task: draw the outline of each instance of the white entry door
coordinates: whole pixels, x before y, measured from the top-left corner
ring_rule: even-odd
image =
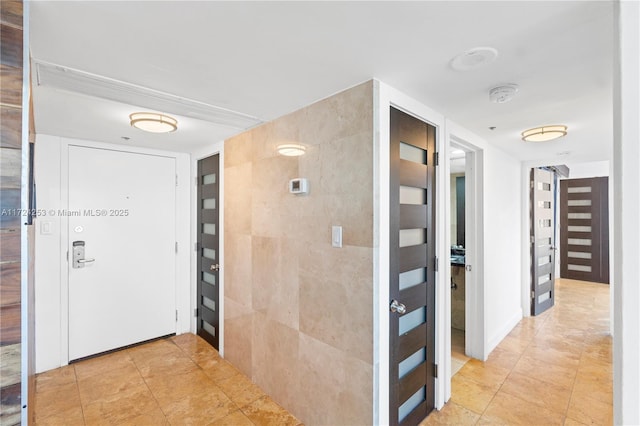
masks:
[[[68,240],[69,260],[68,264],[69,302],[69,361],[172,333],[176,331],[175,275],[175,208],[176,172],[175,159],[166,157],[76,146],[69,146],[68,205]],[[74,261],[74,252],[84,248],[84,262]]]

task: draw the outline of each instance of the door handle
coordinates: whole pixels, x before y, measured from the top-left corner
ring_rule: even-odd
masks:
[[[90,263],[95,262],[95,259],[85,259],[85,241],[75,241],[72,243],[73,249],[72,254],[72,268],[76,269],[80,268],[84,268],[86,263]]]
[[[220,265],[218,264],[213,264],[210,266],[210,270],[213,271],[219,271],[220,267]]]
[[[406,313],[406,306],[403,304],[394,299],[394,300],[391,301],[390,307],[390,311],[394,313],[398,313],[398,314],[402,315]]]

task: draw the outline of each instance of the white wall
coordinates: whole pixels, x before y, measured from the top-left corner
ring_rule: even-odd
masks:
[[[189,295],[191,246],[190,229],[190,215],[191,197],[189,184],[191,179],[189,158],[188,154],[145,149],[78,140],[47,135],[37,135],[34,172],[36,184],[37,209],[46,211],[67,209],[62,200],[66,199],[66,190],[62,183],[66,174],[66,153],[70,144],[141,153],[175,157],[178,176],[178,185],[176,189],[176,234],[179,246],[176,263],[176,302],[179,318],[176,329],[177,335],[190,330],[190,307],[191,303]],[[64,232],[66,228],[66,218],[55,215],[36,219],[35,288],[35,329],[36,373],[59,367],[68,363],[67,306],[67,281],[66,240]],[[51,224],[51,234],[43,234],[41,228],[44,221]]]
[[[613,266],[616,285],[614,294],[615,324],[613,360],[614,368],[614,424],[639,425],[640,420],[640,288],[638,281],[640,274],[640,251],[637,246],[640,239],[640,145],[640,86],[638,77],[640,73],[640,4],[636,1],[620,1],[617,5],[616,28],[619,34],[614,75],[614,144],[613,177],[615,190],[611,193],[614,200],[614,251],[617,260]]]

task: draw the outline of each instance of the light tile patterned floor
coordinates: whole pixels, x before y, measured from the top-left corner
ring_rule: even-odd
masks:
[[[211,346],[192,333],[160,340],[77,363],[41,374],[36,377],[36,392],[35,411],[37,425],[185,425],[301,425],[300,421],[274,402],[254,384],[220,356]]]
[[[421,425],[449,424],[454,425],[607,425],[613,424],[612,377],[612,339],[609,333],[609,285],[561,279],[556,281],[556,306],[537,317],[524,318],[491,354],[486,363],[470,359],[452,379],[452,398],[441,411],[432,413]]]

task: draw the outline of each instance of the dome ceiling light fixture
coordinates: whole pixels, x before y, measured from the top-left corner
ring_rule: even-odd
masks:
[[[298,144],[282,144],[277,146],[277,150],[280,155],[287,156],[299,156],[304,155],[306,151],[306,147],[302,145]]]
[[[454,57],[450,62],[451,68],[456,71],[467,71],[475,69],[495,61],[498,55],[497,49],[490,47],[476,47],[471,49],[470,49],[463,52]]]
[[[148,112],[136,112],[129,115],[131,126],[135,127],[141,130],[154,133],[167,133],[177,130],[177,120],[169,116],[160,113]]]
[[[549,141],[565,136],[567,133],[567,126],[563,125],[548,125],[534,128],[521,132],[522,140],[529,142],[544,142]]]

